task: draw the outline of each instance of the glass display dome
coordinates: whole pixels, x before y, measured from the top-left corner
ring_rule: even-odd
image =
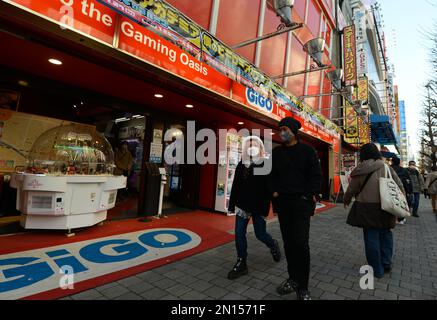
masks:
[[[112,147],[106,138],[93,127],[85,125],[75,124],[56,127],[45,132],[36,140],[28,156],[28,163],[27,172],[32,173],[61,175],[68,174],[93,175],[112,174],[114,167],[114,153]]]

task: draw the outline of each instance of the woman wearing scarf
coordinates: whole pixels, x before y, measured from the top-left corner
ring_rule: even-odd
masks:
[[[266,230],[266,219],[270,210],[271,195],[268,186],[268,175],[262,174],[256,174],[256,168],[260,168],[264,166],[265,152],[264,145],[260,138],[253,136],[243,139],[242,161],[237,166],[232,187],[228,211],[236,214],[235,236],[235,240],[237,252],[237,261],[234,267],[228,274],[228,278],[232,280],[248,273],[247,262],[247,241],[246,237],[248,222],[252,219],[256,237],[270,249],[274,261],[279,262],[281,257],[279,245]]]

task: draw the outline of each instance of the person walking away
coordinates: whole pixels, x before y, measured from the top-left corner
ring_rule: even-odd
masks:
[[[426,182],[427,181],[427,177],[428,175],[426,171],[424,169],[421,174],[422,174],[423,180],[424,181]],[[425,199],[427,198],[431,199],[431,197],[428,193],[428,189],[427,191],[426,187],[424,187],[424,193],[423,191]]]
[[[433,210],[434,213],[437,214],[437,167],[433,166],[431,172],[427,175],[427,179],[425,184],[425,188],[430,196]]]
[[[381,209],[381,202],[379,186],[379,177],[385,177],[386,171],[385,165],[380,152],[375,144],[371,143],[362,146],[360,150],[360,163],[351,174],[351,181],[344,197],[344,207],[347,208],[351,203],[354,196],[355,202],[351,208],[346,222],[353,227],[363,228],[365,251],[368,264],[372,267],[376,278],[381,278],[392,269],[393,245],[393,235],[391,231],[396,225],[396,217]],[[402,182],[397,175],[393,168],[389,167],[394,180],[401,190],[405,193]]]
[[[413,193],[413,191],[411,179],[408,170],[400,165],[400,160],[398,157],[394,157],[393,159],[392,157],[392,167],[402,182],[406,195],[409,207],[411,208]],[[405,218],[398,218],[398,222],[401,224],[405,224],[406,220]]]
[[[311,300],[308,287],[310,268],[310,252],[309,243],[310,221],[315,212],[316,204],[319,199],[322,181],[321,165],[316,152],[313,148],[299,141],[299,130],[301,126],[300,122],[290,117],[281,120],[279,124],[280,134],[283,144],[272,151],[272,171],[270,175],[270,186],[273,197],[272,201],[274,213],[278,215],[286,259],[289,278],[276,289],[281,296],[296,291],[298,300]]]
[[[414,161],[410,161],[408,170],[411,178],[413,189],[413,200],[412,207],[413,211],[412,213],[414,217],[419,217],[418,212],[419,205],[420,199],[420,195],[424,190],[424,181],[422,176],[416,167],[416,162]]]
[[[233,280],[248,273],[247,262],[247,240],[246,236],[248,223],[252,218],[256,238],[263,243],[269,248],[275,262],[279,262],[281,258],[281,254],[278,241],[273,239],[271,235],[266,231],[266,219],[270,210],[271,195],[267,183],[268,175],[256,175],[255,168],[263,167],[264,163],[265,151],[263,143],[258,137],[253,136],[246,138],[243,142],[243,146],[242,159],[237,166],[233,182],[228,209],[229,213],[236,213],[235,234],[235,241],[237,252],[237,261],[235,265],[228,275],[228,279]]]

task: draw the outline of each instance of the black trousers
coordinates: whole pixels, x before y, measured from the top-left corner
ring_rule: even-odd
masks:
[[[308,286],[310,269],[310,250],[309,243],[310,221],[314,211],[314,204],[312,201],[303,199],[300,197],[289,197],[281,196],[275,199],[280,227],[284,244],[284,250],[287,262],[287,267],[290,279],[297,283],[300,289],[304,290],[308,290]]]

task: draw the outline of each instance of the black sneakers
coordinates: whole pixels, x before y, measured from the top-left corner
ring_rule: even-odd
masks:
[[[392,266],[391,265],[387,265],[385,266],[384,267],[384,273],[390,273],[392,270]]]
[[[290,279],[288,279],[277,288],[277,293],[281,295],[284,295],[289,294],[293,292],[296,292],[297,296],[297,300],[312,300],[311,298],[308,290],[299,289],[297,283]]]
[[[308,291],[309,290],[298,290],[297,293],[297,300],[312,300]]]
[[[285,281],[277,288],[277,293],[281,295],[284,295],[289,294],[293,292],[297,292],[298,290],[298,285],[293,280],[289,279]]]
[[[281,258],[281,253],[279,244],[277,240],[274,240],[275,245],[274,248],[271,249],[271,253],[274,261],[276,262],[280,262]]]
[[[232,270],[228,273],[228,279],[230,280],[234,280],[240,277],[241,276],[246,275],[248,274],[248,270],[246,262],[246,260],[242,258],[238,258],[238,259]]]

